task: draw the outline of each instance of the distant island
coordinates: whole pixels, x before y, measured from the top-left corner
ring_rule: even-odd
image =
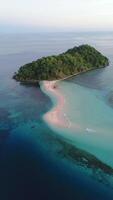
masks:
[[[94,48],[88,45],[81,45],[81,46],[70,49],[64,53],[55,56],[55,55],[42,58],[27,64],[26,64],[19,69],[17,73],[14,74],[13,78],[17,80],[22,82],[22,81],[26,82],[33,81],[49,80],[53,80],[62,79],[72,75],[74,75],[91,70],[100,68],[105,67],[109,65],[109,61],[108,58],[103,55],[98,51]]]

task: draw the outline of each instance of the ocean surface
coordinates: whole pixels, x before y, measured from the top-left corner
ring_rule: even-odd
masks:
[[[45,200],[43,199],[54,200],[63,199],[70,200],[113,200],[113,55],[113,33],[41,33],[39,34],[18,34],[0,35],[0,200],[32,200]],[[72,78],[67,81],[60,82],[59,89],[65,97],[66,101],[63,111],[71,123],[75,125],[75,128],[70,127],[66,129],[60,129],[51,125],[46,123],[43,119],[44,114],[50,110],[54,105],[52,100],[48,95],[44,94],[38,85],[24,85],[19,83],[12,79],[13,73],[22,65],[43,56],[58,54],[74,46],[86,43],[92,45],[107,56],[110,61],[110,66],[106,68],[89,72]]]

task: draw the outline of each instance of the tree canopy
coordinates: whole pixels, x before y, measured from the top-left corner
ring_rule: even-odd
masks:
[[[81,72],[108,66],[109,64],[108,58],[103,55],[98,51],[94,48],[88,45],[81,45],[81,46],[70,49],[64,53],[61,54],[56,56],[55,55],[42,58],[27,64],[21,67],[20,68],[17,73],[15,73],[13,78],[20,81],[25,81],[38,80],[36,81],[45,80],[51,80],[64,78],[68,76],[73,75],[77,73],[81,73]]]

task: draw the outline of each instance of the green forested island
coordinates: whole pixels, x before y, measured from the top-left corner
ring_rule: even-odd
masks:
[[[52,80],[61,79],[66,77],[93,69],[95,69],[108,66],[109,64],[108,58],[103,55],[98,51],[94,48],[88,45],[81,45],[81,46],[70,49],[64,53],[61,54],[56,56],[55,55],[42,58],[27,64],[26,64],[19,69],[17,73],[14,74],[13,78],[19,81],[33,81],[48,80]]]

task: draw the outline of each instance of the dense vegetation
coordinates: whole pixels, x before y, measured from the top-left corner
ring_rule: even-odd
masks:
[[[81,45],[81,46],[70,49],[68,51],[57,56],[53,56],[45,57],[42,58],[25,65],[21,67],[17,73],[15,73],[14,78],[17,80],[22,81],[41,80],[50,80],[63,78],[74,74],[79,73],[93,69],[104,67],[108,65],[109,63],[108,59],[99,52],[94,48],[88,45]]]

